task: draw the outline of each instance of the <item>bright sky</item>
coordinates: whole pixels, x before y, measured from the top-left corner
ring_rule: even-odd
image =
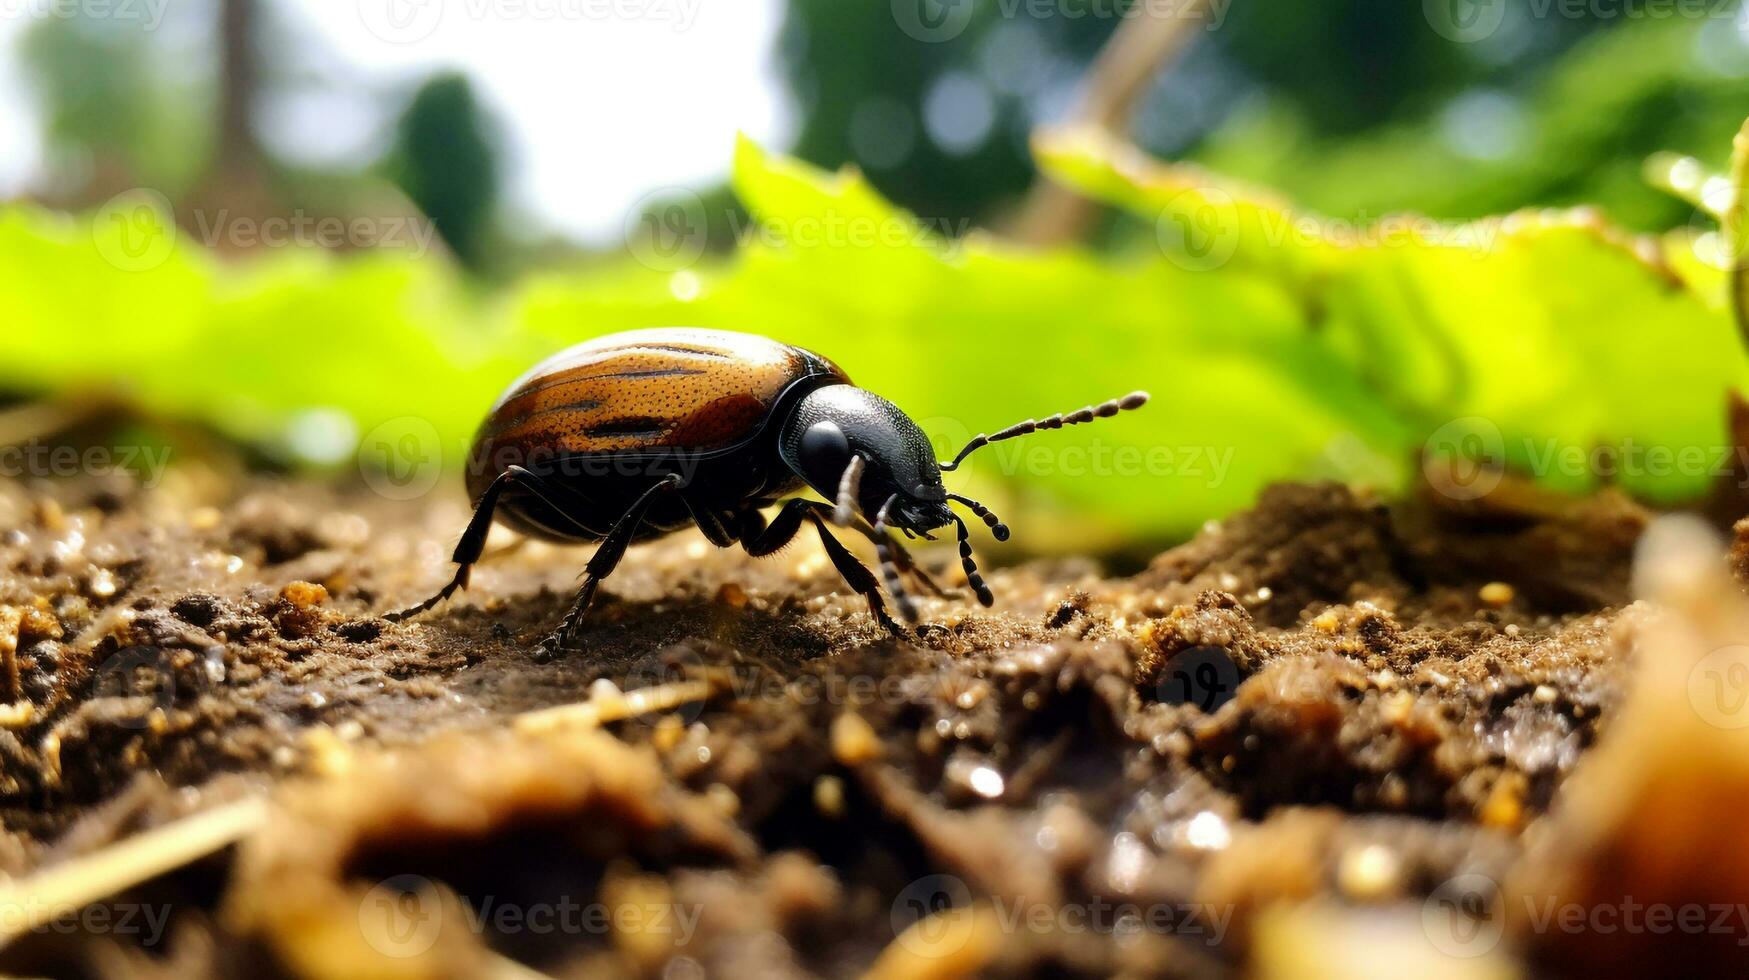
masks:
[[[459,68],[471,74],[488,104],[506,126],[511,158],[508,192],[515,212],[557,231],[598,243],[618,238],[629,210],[652,189],[705,184],[725,174],[737,130],[781,145],[794,124],[776,73],[774,50],[782,9],[781,0],[271,0],[282,19],[315,40],[328,56],[297,67],[333,83],[266,108],[267,137],[276,150],[309,160],[346,159],[366,150],[383,123],[346,94],[357,80],[407,88],[436,68]],[[26,187],[41,162],[34,121],[28,117],[13,50],[19,31],[63,0],[0,0],[0,197]],[[166,0],[102,0],[148,7]]]

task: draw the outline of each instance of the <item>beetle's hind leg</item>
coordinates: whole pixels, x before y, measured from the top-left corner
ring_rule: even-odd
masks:
[[[661,495],[678,489],[683,481],[679,475],[670,475],[640,495],[604,538],[585,567],[583,581],[568,612],[557,629],[541,642],[540,650],[547,654],[556,653],[571,638],[593,599],[600,582],[610,574],[622,559],[628,546],[641,524],[650,505]]]
[[[431,597],[414,606],[387,614],[383,618],[392,622],[399,622],[430,610],[448,599],[457,591],[467,588],[473,566],[481,559],[497,505],[503,493],[513,487],[525,490],[554,505],[553,509],[561,515],[565,514],[564,509],[553,502],[557,493],[544,479],[520,466],[510,466],[497,477],[481,497],[451,559],[458,567],[451,581]],[[593,537],[592,532],[578,524],[578,530]]]

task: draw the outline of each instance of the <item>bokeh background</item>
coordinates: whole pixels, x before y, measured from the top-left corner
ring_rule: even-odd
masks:
[[[446,494],[470,432],[502,384],[554,347],[612,330],[682,323],[758,331],[817,348],[914,413],[947,448],[977,431],[1147,387],[1157,396],[1147,413],[980,459],[968,477],[984,495],[1039,522],[1016,543],[1039,550],[1150,547],[1246,504],[1269,479],[1333,477],[1400,490],[1419,479],[1430,448],[1521,469],[1565,491],[1613,483],[1660,502],[1703,497],[1734,457],[1725,402],[1746,368],[1728,306],[1732,137],[1749,111],[1749,19],[1719,0],[1343,0],[146,0],[0,0],[0,388],[7,400],[0,446],[71,438],[245,447],[252,464]]]

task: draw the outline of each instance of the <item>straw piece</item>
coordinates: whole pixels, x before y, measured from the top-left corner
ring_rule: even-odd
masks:
[[[268,809],[264,800],[257,797],[219,806],[139,834],[94,853],[52,866],[21,880],[0,886],[0,949],[26,933],[39,930],[61,916],[185,866],[241,840],[265,824]]]

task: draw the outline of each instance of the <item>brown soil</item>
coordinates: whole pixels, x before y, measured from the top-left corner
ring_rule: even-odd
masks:
[[[177,473],[156,491],[110,482],[0,487],[0,654],[0,784],[0,869],[18,875],[103,853],[117,840],[226,800],[272,791],[271,822],[244,843],[113,897],[108,907],[167,910],[163,935],[99,924],[75,911],[0,952],[0,969],[61,975],[473,976],[528,967],[547,974],[688,976],[1017,973],[1216,975],[1271,970],[1283,937],[1341,935],[1361,909],[1415,912],[1454,877],[1507,883],[1540,856],[1537,829],[1626,697],[1636,612],[1629,594],[1633,550],[1650,515],[1611,493],[1571,502],[1529,493],[1488,505],[1382,504],[1336,486],[1284,486],[1129,578],[1106,578],[1085,561],[1040,562],[994,572],[995,611],[961,600],[924,600],[915,643],[879,631],[811,543],[759,563],[685,535],[634,550],[599,602],[578,649],[543,662],[533,645],[562,612],[581,565],[579,552],[529,544],[479,568],[471,592],[421,622],[391,625],[373,614],[421,597],[447,575],[446,549],[466,517],[459,504],[400,505],[359,490]],[[601,725],[529,723],[528,712],[689,680],[709,682],[710,697]],[[433,929],[389,950],[368,923],[386,895],[390,914],[411,902]],[[1553,973],[1536,932],[1474,962]]]

